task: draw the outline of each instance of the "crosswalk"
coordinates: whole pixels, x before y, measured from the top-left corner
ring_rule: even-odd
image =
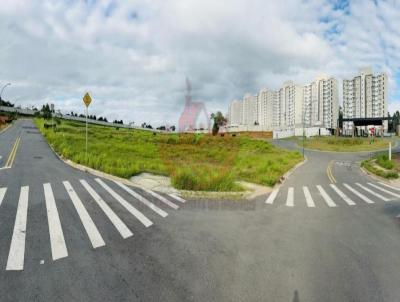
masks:
[[[265,201],[265,203],[270,205],[279,204],[292,208],[296,206],[303,206],[310,208],[314,208],[322,205],[333,208],[343,205],[350,206],[355,206],[361,203],[369,204],[373,204],[379,201],[386,202],[400,200],[400,188],[395,187],[382,182],[376,183],[369,182],[365,184],[357,183],[351,185],[346,183],[341,184],[330,184],[325,187],[321,185],[303,186],[301,188],[289,187],[285,188],[279,187],[273,190],[268,196]]]
[[[155,223],[147,217],[146,209],[162,218],[166,218],[168,213],[162,206],[172,210],[179,210],[179,204],[185,203],[184,199],[174,194],[163,195],[147,189],[142,189],[145,194],[137,192],[137,190],[117,181],[110,182],[97,178],[90,184],[86,179],[80,179],[73,184],[69,180],[62,181],[62,185],[57,183],[57,187],[63,187],[65,191],[63,195],[67,196],[78,216],[86,238],[95,250],[106,245],[106,241],[96,225],[91,213],[89,204],[92,203],[104,213],[107,222],[114,227],[123,239],[132,237],[133,233],[126,223],[119,217],[113,208],[118,204],[134,217],[133,218],[146,228],[151,226]],[[36,202],[34,196],[30,197],[30,186],[22,186],[19,190],[19,200],[12,200],[13,195],[7,200],[10,190],[6,187],[0,187],[0,213],[6,206],[16,206],[16,211],[13,230],[5,269],[9,271],[20,271],[24,269],[26,250],[26,236],[30,231],[28,222],[29,216],[29,205],[33,197]],[[63,224],[59,212],[59,207],[64,200],[59,200],[55,197],[54,184],[50,183],[44,183],[42,188],[44,204],[46,210],[47,222],[50,243],[51,259],[55,261],[69,256],[68,245],[64,235]],[[133,197],[125,199],[122,194]],[[137,204],[142,207],[136,208],[133,204]],[[107,197],[107,203],[103,198]],[[90,195],[90,200],[86,197]],[[6,244],[2,240],[1,244]]]

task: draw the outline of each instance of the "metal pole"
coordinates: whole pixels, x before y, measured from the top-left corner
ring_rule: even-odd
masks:
[[[8,83],[4,85],[1,90],[0,95],[0,100],[2,100],[2,94],[4,90],[7,86],[11,85],[11,83]]]
[[[392,158],[391,142],[389,142],[389,160],[393,159]]]
[[[86,162],[87,164],[87,160],[88,144],[88,106],[86,106]]]

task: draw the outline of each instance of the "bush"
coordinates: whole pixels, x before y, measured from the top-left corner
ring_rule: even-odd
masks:
[[[386,154],[380,154],[382,155],[378,155],[376,159],[378,165],[379,165],[384,168],[389,170],[393,169],[395,165],[393,161],[388,159],[388,155]]]

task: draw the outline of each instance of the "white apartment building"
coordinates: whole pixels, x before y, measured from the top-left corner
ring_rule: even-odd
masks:
[[[388,104],[387,97],[388,93],[387,76],[385,73],[373,74],[372,68],[368,67],[360,70],[358,75],[349,80],[343,80],[343,118],[386,117],[388,110]],[[343,128],[346,130],[351,130],[353,126],[352,122],[344,122]],[[384,130],[387,130],[387,121],[383,121],[383,126]]]
[[[258,95],[258,121],[259,125],[266,126],[267,129],[272,129],[273,124],[274,100],[275,92],[267,89],[261,89]]]
[[[303,87],[303,92],[304,96],[303,100],[304,120],[305,127],[321,127],[333,129],[337,128],[338,112],[338,84],[336,79],[319,76],[316,80]]]
[[[303,96],[303,88],[295,84],[291,81],[288,81],[283,84],[282,88],[278,90],[274,99],[274,106],[275,112],[272,114],[276,115],[274,120],[274,124],[275,128],[284,129],[292,129],[296,127],[301,127],[302,125]]]
[[[242,120],[243,125],[253,125],[258,124],[258,96],[247,93],[244,97],[243,99]]]
[[[235,100],[230,104],[228,112],[228,121],[229,125],[240,125],[242,124],[243,112],[243,105],[242,101],[236,100]]]

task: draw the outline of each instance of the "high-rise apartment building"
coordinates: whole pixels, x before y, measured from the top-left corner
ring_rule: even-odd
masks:
[[[386,73],[374,74],[371,67],[367,68],[364,68],[359,71],[360,74],[349,80],[343,80],[343,118],[353,118],[386,117],[388,108],[387,93],[387,77]],[[347,130],[352,128],[352,122],[344,122],[343,128]],[[383,126],[386,131],[387,129],[387,121],[383,121]]]
[[[338,112],[338,87],[337,80],[333,78],[317,77],[317,79],[309,84],[304,86],[303,89],[304,99],[303,97],[304,123],[306,127],[321,127],[333,129],[337,128]]]
[[[242,124],[243,112],[243,105],[242,101],[236,100],[235,100],[230,104],[228,112],[228,123],[231,125],[240,125]]]
[[[258,121],[259,125],[266,126],[266,127],[271,129],[273,125],[273,116],[274,96],[275,92],[267,89],[261,89],[258,95]]]
[[[244,96],[243,100],[242,121],[244,125],[253,125],[258,124],[258,96],[256,95],[252,95],[248,93]]]
[[[275,99],[274,107],[276,111],[273,115],[277,114],[275,121],[275,127],[282,129],[292,129],[302,125],[303,96],[303,90],[301,86],[296,85],[291,81],[286,81],[283,85],[277,92]]]

